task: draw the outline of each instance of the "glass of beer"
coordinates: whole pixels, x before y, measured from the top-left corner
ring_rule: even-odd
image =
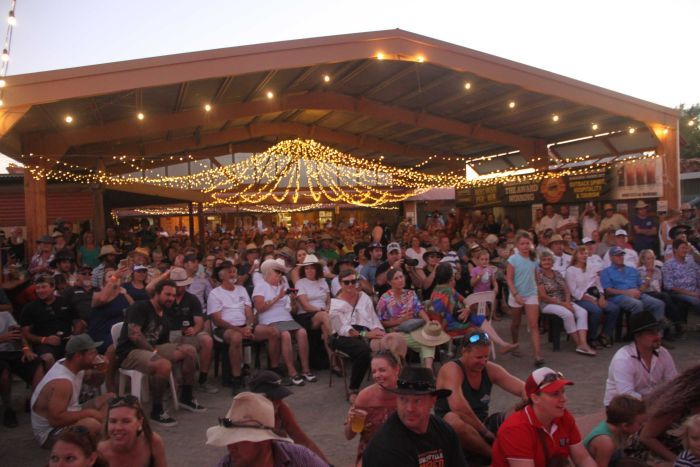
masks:
[[[351,424],[351,428],[352,432],[357,433],[361,433],[364,429],[367,413],[365,410],[357,409],[353,409],[354,412],[352,416]]]

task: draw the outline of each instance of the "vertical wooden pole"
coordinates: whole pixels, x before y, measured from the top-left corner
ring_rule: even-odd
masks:
[[[678,122],[677,120],[674,126],[668,128],[668,134],[657,134],[660,144],[657,151],[662,159],[663,173],[662,184],[663,182],[663,198],[668,201],[668,209],[680,209],[681,199],[680,166],[680,156]]]
[[[106,224],[105,220],[104,199],[104,187],[100,185],[97,188],[93,189],[93,208],[92,229],[95,239],[96,245],[101,245],[105,237]],[[103,171],[105,170],[104,159],[98,159],[97,164],[97,169]]]
[[[205,234],[206,218],[204,212],[203,203],[199,202],[198,205],[198,213],[199,235],[199,244],[200,256],[204,257],[205,249]]]
[[[25,221],[27,232],[25,258],[31,258],[35,251],[36,243],[38,238],[48,233],[47,201],[46,198],[46,179],[35,180],[27,169],[25,170],[24,177],[24,199]]]
[[[195,233],[194,222],[193,207],[193,203],[189,201],[188,206],[188,213],[189,229],[190,239],[194,240]]]

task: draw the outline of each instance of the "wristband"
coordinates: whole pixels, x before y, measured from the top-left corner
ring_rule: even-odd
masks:
[[[360,336],[364,338],[366,336],[367,332],[363,330],[363,331],[360,332]]]

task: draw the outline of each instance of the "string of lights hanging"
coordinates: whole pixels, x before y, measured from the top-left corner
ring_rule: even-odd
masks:
[[[16,0],[11,0],[9,12],[7,18],[7,26],[5,38],[3,45],[2,53],[0,56],[0,106],[4,105],[4,89],[7,85],[5,78],[7,75],[9,66],[13,29],[17,22],[16,21],[15,11],[16,7]]]

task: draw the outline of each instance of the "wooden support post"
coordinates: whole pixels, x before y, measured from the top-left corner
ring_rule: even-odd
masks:
[[[662,160],[663,172],[663,176],[662,180],[663,186],[663,198],[668,201],[668,209],[680,209],[681,200],[680,165],[679,133],[678,128],[678,121],[675,125],[668,128],[667,134],[657,133],[660,143],[657,151]]]
[[[93,208],[92,229],[95,239],[96,244],[101,245],[105,237],[106,226],[105,221],[104,198],[104,187],[100,187],[92,190],[93,196]]]
[[[194,225],[193,204],[194,203],[190,202],[188,204],[188,211],[189,229],[190,239],[194,240],[195,232]]]
[[[199,234],[199,242],[200,256],[204,257],[205,249],[205,240],[206,242],[205,232],[206,218],[204,212],[203,203],[199,202],[198,205],[198,212]]]
[[[29,171],[25,169],[24,178],[24,199],[25,221],[27,232],[25,257],[30,259],[34,252],[37,239],[42,236],[48,233],[47,203],[46,194],[46,179],[35,180]]]

